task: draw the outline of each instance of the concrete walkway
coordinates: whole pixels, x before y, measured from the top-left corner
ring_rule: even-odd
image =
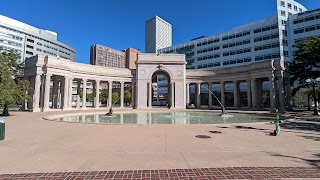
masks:
[[[275,137],[268,134],[274,130],[274,124],[265,123],[245,124],[201,125],[108,125],[68,123],[43,120],[42,117],[49,115],[57,114],[58,112],[35,113],[23,112],[12,112],[12,116],[8,118],[6,125],[6,139],[0,142],[0,174],[15,173],[32,173],[84,171],[141,170],[210,168],[228,167],[320,167],[320,119],[310,118],[308,114],[287,114],[296,117],[296,120],[283,124],[281,135]],[[211,139],[201,139],[194,137],[198,135],[210,135]],[[221,131],[221,134],[212,134],[208,131]]]

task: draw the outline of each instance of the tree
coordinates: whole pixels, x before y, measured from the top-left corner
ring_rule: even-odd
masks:
[[[106,105],[108,97],[108,93],[107,89],[104,88],[100,90],[99,102],[100,100],[101,104],[104,104],[105,103]]]
[[[112,95],[112,104],[114,104],[118,101],[119,97],[119,93],[117,92],[113,92]]]
[[[86,96],[86,102],[93,102],[93,93],[87,93]]]
[[[19,62],[20,56],[13,51],[9,51],[5,50],[0,46],[0,104],[5,106],[2,115],[5,116],[9,116],[8,110],[8,106],[11,105],[21,104],[25,102],[26,99],[30,101],[30,97],[27,95],[30,88],[29,81],[23,80],[24,70],[24,62]]]
[[[124,103],[126,103],[126,104],[131,102],[131,94],[128,90],[124,92]]]
[[[293,61],[289,64],[289,71],[291,75],[291,82],[293,85],[293,82],[298,81],[301,85],[297,87],[294,91],[294,93],[302,87],[306,86],[305,80],[311,78],[315,79],[319,77],[320,77],[320,45],[319,47],[320,41],[320,36],[312,36],[310,37],[309,37],[305,40],[298,42],[295,46],[296,50],[294,52],[294,57]]]

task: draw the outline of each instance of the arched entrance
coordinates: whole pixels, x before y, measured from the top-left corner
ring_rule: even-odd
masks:
[[[169,105],[170,108],[175,109],[186,109],[186,101],[185,68],[186,63],[185,56],[180,54],[139,54],[138,58],[136,62],[137,66],[136,74],[136,104],[135,108],[140,109],[148,109],[156,106],[153,100],[158,100],[159,105],[165,106]],[[158,93],[158,83],[164,91]]]
[[[167,72],[162,70],[157,70],[152,76],[152,96],[153,94],[152,101],[152,106],[159,107],[166,107],[171,108],[171,102],[172,96],[171,98],[170,80],[170,76]]]

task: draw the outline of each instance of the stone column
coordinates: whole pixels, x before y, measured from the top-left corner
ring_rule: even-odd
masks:
[[[211,95],[212,91],[212,84],[210,81],[208,84],[208,102],[209,100],[208,105],[208,109],[212,109],[212,93]]]
[[[81,86],[81,81],[79,80],[77,80],[77,103],[76,108],[79,109],[80,109],[80,100]]]
[[[100,100],[99,102],[100,89],[99,91],[100,87],[100,82],[101,81],[97,80],[95,82],[95,98],[94,103],[95,105],[94,106],[95,108],[99,108],[99,104]]]
[[[46,74],[45,76],[44,91],[44,96],[43,96],[44,98],[43,111],[47,111],[51,108],[49,107],[50,101],[49,103],[50,99],[50,86],[51,74]]]
[[[40,102],[40,85],[41,77],[38,73],[35,77],[34,86],[34,90],[33,99],[34,103],[33,108],[33,112],[40,112],[39,104]]]
[[[286,96],[287,94],[286,98],[287,106],[289,110],[292,110],[293,108],[291,93],[291,89],[290,80],[289,78],[286,78]]]
[[[62,109],[65,110],[69,108],[68,104],[70,103],[68,103],[69,93],[69,88],[68,90],[69,86],[68,88],[69,84],[69,78],[67,77],[62,78],[64,79],[63,84],[63,98],[62,96],[63,101],[62,105]]]
[[[72,106],[72,87],[73,81],[74,79],[70,77],[69,80],[68,95],[69,99],[68,102],[68,106],[71,110]]]
[[[33,98],[31,102],[30,100],[28,103],[28,109],[33,109],[34,107],[34,96],[35,82],[35,76],[31,76],[30,79],[30,85],[31,87],[29,91],[29,96]]]
[[[276,103],[275,86],[275,84],[274,77],[269,77],[270,94],[270,111],[274,112],[276,107],[275,105]]]
[[[250,80],[247,80],[247,94],[248,108],[252,108],[252,98],[251,95],[252,97],[251,90],[251,84]]]
[[[150,82],[148,82],[148,107],[151,108],[152,106],[152,95],[153,97],[152,90],[152,83]]]
[[[256,79],[252,79],[251,82],[252,99],[252,109],[256,109],[258,108],[257,105],[257,92]]]
[[[225,82],[220,82],[221,86],[221,100],[220,100],[222,105],[225,106]]]
[[[187,108],[190,102],[190,98],[189,89],[190,84],[188,82],[186,85],[186,102],[187,104],[186,106]]]
[[[175,88],[174,90],[175,86],[174,88],[174,82],[172,82],[170,83],[171,89],[171,99],[170,108],[174,108],[175,106],[174,102],[175,104],[175,94],[174,96],[175,92],[174,94]]]
[[[279,77],[281,78],[278,78],[278,82],[279,94],[279,110],[280,112],[284,112],[285,108],[285,97],[284,88],[283,81],[283,77]]]
[[[108,108],[111,108],[112,106],[112,88],[113,82],[112,81],[108,81]]]
[[[121,87],[120,94],[120,108],[123,108],[124,106],[124,82],[120,82],[120,89]]]
[[[201,108],[201,83],[197,83],[196,96],[196,108]]]
[[[240,108],[240,93],[239,82],[237,81],[233,81],[234,91],[234,108]]]
[[[87,83],[87,79],[83,79],[82,81],[83,83],[82,98],[82,109],[85,109],[86,107],[86,95]]]

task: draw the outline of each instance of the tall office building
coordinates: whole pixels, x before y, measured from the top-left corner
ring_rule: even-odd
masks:
[[[24,61],[25,58],[33,56],[38,54],[43,55],[49,55],[54,56],[73,61],[75,61],[75,49],[58,41],[57,38],[57,33],[47,30],[43,30],[29,25],[13,19],[0,15],[0,46],[7,50],[12,50],[20,54],[20,61]]]
[[[157,50],[163,48],[172,46],[172,25],[167,22],[159,17],[157,16],[156,16],[146,21],[145,34],[145,52],[148,53],[157,53]]]
[[[293,57],[294,43],[309,36],[316,35],[320,35],[320,10],[318,9],[309,12],[303,5],[293,0],[277,0],[277,12],[274,16],[235,28],[227,32],[210,36],[203,36],[175,46],[164,48],[159,50],[158,53],[181,53],[186,55],[187,69],[207,69],[228,67],[246,64],[253,62],[274,59],[282,59],[286,61],[291,61]]]

